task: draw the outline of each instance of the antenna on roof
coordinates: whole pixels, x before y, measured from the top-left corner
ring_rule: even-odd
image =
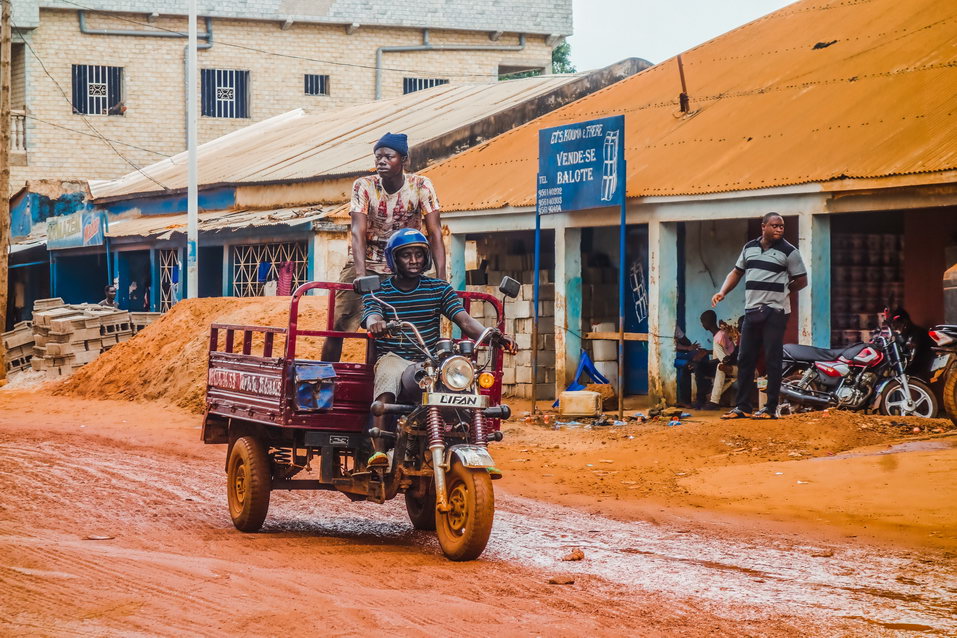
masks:
[[[678,97],[680,110],[682,114],[688,114],[690,110],[689,101],[689,96],[687,92],[685,77],[683,67],[682,57],[679,53],[677,56],[677,62],[681,85],[681,92]]]

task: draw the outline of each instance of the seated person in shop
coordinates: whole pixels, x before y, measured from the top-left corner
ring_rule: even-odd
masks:
[[[934,357],[933,349],[934,343],[930,336],[927,329],[916,324],[912,321],[908,312],[903,307],[898,307],[891,312],[888,317],[892,328],[901,334],[906,350],[914,354],[906,372],[929,380],[930,367]]]
[[[710,354],[712,358],[704,357],[693,363],[697,389],[697,397],[693,408],[698,409],[715,410],[719,408],[720,401],[730,362],[730,356],[734,353],[736,346],[730,335],[731,326],[725,322],[718,322],[716,314],[713,310],[707,310],[700,315],[701,325],[712,334],[713,342],[713,350]]]
[[[387,241],[384,252],[388,268],[395,274],[384,281],[375,296],[396,309],[398,316],[370,295],[363,296],[362,323],[375,339],[377,358],[374,369],[374,399],[386,403],[394,403],[401,393],[403,372],[424,358],[413,337],[403,334],[388,334],[387,322],[396,319],[409,322],[416,326],[429,350],[433,350],[440,335],[440,317],[444,316],[460,328],[463,334],[472,339],[477,339],[486,328],[469,315],[453,289],[446,281],[423,276],[431,268],[432,254],[429,242],[419,230],[403,229],[394,233]],[[368,465],[387,465],[389,461],[384,449],[385,443],[381,438],[373,441],[375,451],[368,461]],[[508,337],[496,332],[492,341],[511,352],[515,350],[514,342]],[[376,416],[374,425],[383,430],[390,429],[385,416]]]
[[[675,326],[675,362],[677,382],[677,398],[679,407],[691,407],[692,397],[691,378],[695,361],[705,356],[706,351],[701,350],[699,342],[691,342],[681,327]]]

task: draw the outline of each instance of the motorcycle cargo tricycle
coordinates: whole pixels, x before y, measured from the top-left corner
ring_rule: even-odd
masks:
[[[393,404],[373,403],[374,340],[367,334],[334,331],[335,291],[350,288],[349,284],[312,282],[301,285],[291,297],[288,327],[212,324],[209,345],[208,381],[202,439],[207,444],[228,444],[226,458],[228,508],[236,529],[254,533],[264,524],[272,490],[335,490],[353,500],[383,503],[402,493],[411,523],[416,529],[435,530],[443,553],[452,560],[471,560],[483,553],[490,534],[494,515],[493,480],[501,477],[488,450],[488,442],[501,440],[500,421],[510,416],[509,408],[501,403],[503,353],[494,345],[504,329],[504,304],[491,294],[459,291],[466,309],[478,301],[494,311],[494,324],[477,339],[441,339],[429,352],[412,323],[391,321],[389,328],[419,343],[423,362],[408,376],[416,386],[413,400]],[[359,339],[366,341],[365,363],[325,362],[297,358],[297,343],[304,337]],[[328,301],[325,330],[304,330],[299,327],[299,300],[310,290],[325,291]],[[367,465],[374,437],[392,444],[388,465]],[[356,292],[374,295],[378,287],[378,277],[356,279]],[[395,431],[370,427],[372,415],[392,417]],[[499,289],[507,296],[516,297],[520,284],[506,277]],[[312,478],[295,478],[303,471]]]

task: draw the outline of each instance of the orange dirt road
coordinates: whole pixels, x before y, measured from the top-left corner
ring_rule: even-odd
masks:
[[[424,636],[447,635],[546,636],[796,636],[912,635],[916,632],[957,633],[953,555],[936,548],[911,549],[846,540],[824,543],[747,526],[675,516],[666,521],[626,520],[521,496],[521,484],[509,477],[496,483],[498,512],[488,551],[470,564],[446,561],[431,534],[412,531],[400,499],[382,506],[356,503],[336,493],[276,492],[263,533],[243,534],[231,527],[225,503],[224,447],[200,444],[198,415],[161,403],[90,400],[8,389],[0,395],[0,634],[22,636]],[[584,561],[560,561],[574,546],[584,550]],[[555,575],[571,575],[572,585],[547,584]]]

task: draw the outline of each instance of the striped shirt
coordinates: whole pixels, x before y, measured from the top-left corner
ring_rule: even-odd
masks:
[[[431,352],[440,336],[440,317],[443,315],[451,320],[459,313],[465,311],[463,304],[453,289],[446,281],[421,276],[418,287],[410,291],[402,291],[394,285],[394,278],[390,278],[382,283],[381,290],[375,293],[379,299],[395,307],[399,320],[407,321],[416,326]],[[419,361],[425,358],[417,346],[414,336],[401,333],[393,337],[376,339],[376,348],[379,356],[391,352],[409,361]],[[368,318],[375,313],[390,321],[396,318],[391,310],[385,309],[369,295],[364,295],[363,301],[362,325],[367,325]]]
[[[798,249],[784,239],[776,240],[766,251],[762,248],[759,237],[746,243],[735,265],[736,269],[745,274],[745,309],[751,309],[763,305],[783,311],[788,315],[791,310],[788,284],[795,279],[806,275],[806,269]]]

